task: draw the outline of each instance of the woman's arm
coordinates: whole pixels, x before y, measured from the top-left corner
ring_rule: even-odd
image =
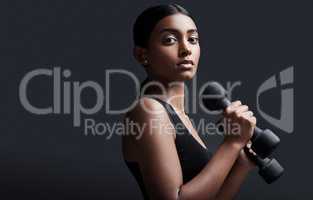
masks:
[[[255,168],[255,164],[250,160],[249,159],[243,150],[241,150],[240,154],[222,186],[215,199],[218,200],[230,200],[234,198],[239,191],[241,185],[250,171]]]
[[[182,186],[179,199],[185,200],[186,199],[202,199],[209,200],[214,199],[220,190],[225,180],[236,160],[242,147],[231,142],[224,141],[219,147],[209,162],[199,174],[186,184]]]
[[[183,184],[182,172],[180,162],[177,153],[174,138],[175,130],[164,108],[155,100],[147,98],[142,98],[143,103],[137,105],[134,110],[129,116],[132,121],[140,124],[140,127],[144,127],[141,132],[135,130],[140,137],[139,139],[135,136],[133,141],[138,150],[138,159],[146,189],[149,195],[150,199],[179,200],[195,199],[199,200],[204,199],[214,199],[220,190],[226,178],[233,166],[242,148],[252,136],[251,128],[253,123],[237,116],[237,115],[248,109],[240,107],[240,102],[234,103],[226,112],[227,116],[237,118],[239,122],[245,126],[244,134],[235,137],[231,136],[227,137],[214,154],[208,163],[200,173],[187,183]]]

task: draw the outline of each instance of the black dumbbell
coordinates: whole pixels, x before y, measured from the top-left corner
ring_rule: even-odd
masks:
[[[259,170],[258,172],[260,176],[264,179],[266,183],[270,184],[277,180],[277,179],[283,175],[284,171],[284,169],[276,159],[272,158],[265,158],[263,159],[257,155],[253,155],[253,154],[249,152],[249,148],[245,147],[244,150],[249,159],[250,159],[258,166]]]
[[[261,158],[265,158],[272,154],[272,153],[276,148],[280,142],[280,140],[278,136],[274,134],[271,130],[267,129],[263,130],[255,126],[254,133],[251,139],[252,143],[251,149],[258,154]],[[201,95],[201,99],[203,103],[203,104],[208,110],[215,111],[224,109],[232,103],[226,98],[226,94],[225,90],[219,83],[215,82],[210,82],[205,89]]]

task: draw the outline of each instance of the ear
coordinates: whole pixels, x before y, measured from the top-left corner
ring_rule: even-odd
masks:
[[[147,63],[147,49],[145,48],[140,47],[136,46],[137,47],[134,47],[133,51],[133,55],[137,61],[143,65],[146,65]]]

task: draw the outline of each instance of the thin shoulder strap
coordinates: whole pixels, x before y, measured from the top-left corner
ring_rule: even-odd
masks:
[[[178,124],[183,124],[181,120],[177,114],[172,106],[168,103],[156,97],[150,97],[156,100],[161,103],[166,110],[172,123],[173,123],[174,127],[177,127]]]
[[[177,150],[181,159],[185,159],[181,157],[183,154],[184,149],[192,144],[192,143],[196,145],[197,146],[201,147],[202,150],[208,151],[207,149],[203,148],[189,132],[189,131],[177,114],[172,106],[168,103],[156,97],[150,97],[156,100],[162,104],[166,110],[172,123],[173,123],[174,127],[179,127],[176,125],[183,125],[184,129],[180,130],[181,131],[178,135],[176,131],[176,137],[175,144],[177,148]],[[189,149],[189,151],[194,151],[191,149]]]

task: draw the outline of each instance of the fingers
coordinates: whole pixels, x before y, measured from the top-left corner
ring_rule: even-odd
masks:
[[[255,127],[256,123],[256,119],[254,116],[253,112],[248,109],[250,108],[246,105],[242,105],[241,101],[234,101],[226,108],[224,113],[225,117],[230,119],[231,121],[236,122],[244,122],[248,123],[251,127]]]
[[[240,100],[235,100],[237,101],[232,102],[229,107],[236,107],[243,104],[241,102]]]
[[[240,101],[236,101],[232,103],[225,109],[225,115],[231,117],[236,117],[236,118],[240,117],[243,113],[248,111],[249,109],[250,108],[246,105],[242,105]]]
[[[251,119],[249,121],[253,127],[256,127],[257,120],[256,117],[252,117],[248,119]]]
[[[251,111],[246,111],[242,113],[241,116],[245,118],[249,118],[253,116],[253,112]]]
[[[235,101],[230,104],[224,111],[224,117],[227,123],[226,133],[232,133],[226,137],[230,138],[234,139],[232,140],[238,142],[243,145],[244,145],[250,140],[254,133],[253,130],[256,125],[256,119],[254,116],[253,112],[248,109],[250,108],[246,105],[242,105],[241,101]]]
[[[240,117],[242,120],[248,123],[250,123],[248,124],[252,127],[255,127],[256,125],[256,117],[253,116],[253,112],[249,111],[242,113]]]
[[[251,154],[255,156],[258,155],[251,149],[252,143],[250,139],[247,144],[246,145],[246,146]]]
[[[237,107],[241,105],[241,101],[237,100],[239,101],[232,102],[225,110],[225,114],[231,114]]]
[[[251,148],[252,144],[252,141],[250,139],[247,144],[246,143],[247,148]]]

